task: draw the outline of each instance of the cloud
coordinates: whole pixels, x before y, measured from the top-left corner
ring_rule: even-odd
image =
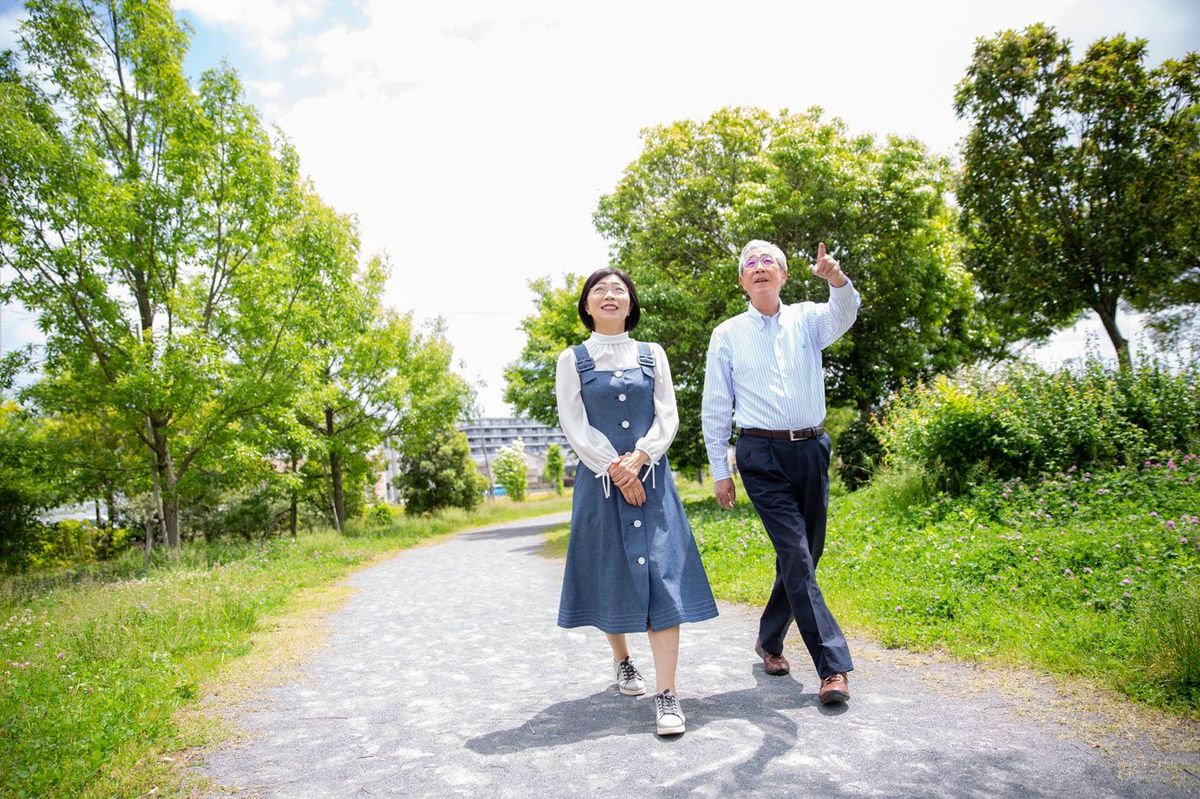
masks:
[[[280,62],[292,51],[290,35],[297,23],[321,19],[324,8],[324,0],[175,0],[174,5],[178,11],[187,11],[204,24],[227,31],[242,40],[250,51],[267,62]]]
[[[491,20],[483,20],[476,22],[444,30],[443,33],[452,38],[462,38],[472,42],[480,40],[484,36],[492,32],[496,29],[496,23]]]

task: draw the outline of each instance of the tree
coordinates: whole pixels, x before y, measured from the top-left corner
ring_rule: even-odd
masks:
[[[999,349],[999,343],[975,313],[972,280],[957,264],[954,216],[944,197],[948,187],[949,165],[912,140],[890,138],[882,145],[869,136],[850,137],[840,122],[823,120],[819,111],[773,116],[758,109],[723,109],[702,122],[683,121],[643,132],[643,152],[627,169],[613,192],[600,199],[595,226],[611,242],[611,263],[632,275],[644,310],[636,338],[661,342],[671,361],[681,424],[670,454],[675,465],[697,467],[707,462],[699,421],[705,357],[712,329],[722,320],[745,310],[745,299],[736,283],[736,258],[745,241],[756,237],[777,242],[788,256],[792,274],[783,290],[783,301],[825,300],[824,284],[806,276],[818,242],[825,240],[865,297],[856,326],[825,354],[830,404],[851,403],[862,411],[905,381],[954,368],[962,362]],[[523,324],[529,338],[520,359],[507,372],[506,401],[544,422],[553,423],[555,362],[561,347],[582,339],[572,297],[544,282],[535,285],[539,310]]]
[[[165,0],[29,0],[20,38],[22,63],[11,53],[0,60],[0,258],[16,275],[0,289],[0,301],[15,298],[37,314],[47,337],[43,372],[81,387],[105,385],[102,411],[117,414],[126,435],[135,437],[149,450],[156,492],[160,489],[168,544],[179,547],[179,506],[190,490],[192,469],[220,469],[220,454],[248,418],[289,398],[309,341],[326,320],[307,311],[343,279],[343,265],[326,247],[328,218],[315,194],[299,181],[296,155],[286,143],[271,141],[229,67],[207,71],[194,91],[182,71],[187,38]]]
[[[545,480],[553,485],[557,495],[561,496],[564,492],[564,462],[561,447],[557,444],[550,444],[547,451],[545,470],[543,476]]]
[[[520,357],[504,369],[505,382],[504,401],[547,425],[558,425],[555,391],[555,366],[559,354],[567,347],[580,343],[590,334],[577,314],[577,303],[584,277],[569,274],[563,276],[564,285],[556,288],[550,278],[544,277],[530,281],[529,286],[534,295],[536,312],[520,322],[526,338]]]
[[[956,92],[956,113],[972,123],[963,151],[964,167],[958,197],[963,210],[959,221],[967,242],[964,257],[986,299],[988,311],[1012,337],[1040,338],[1071,324],[1088,308],[1098,315],[1124,369],[1130,369],[1129,347],[1117,320],[1121,302],[1159,314],[1159,324],[1171,325],[1170,309],[1200,301],[1200,152],[1196,102],[1200,81],[1200,59],[1195,52],[1151,70],[1146,67],[1146,41],[1118,35],[1097,40],[1077,63],[1071,59],[1070,44],[1045,25],[1035,24],[1018,33],[1011,30],[977,42],[973,59]]]
[[[527,475],[528,467],[524,454],[524,445],[522,440],[518,438],[509,446],[501,448],[492,462],[492,466],[495,476],[496,482],[505,489],[508,496],[515,502],[520,502],[524,500],[527,486]]]
[[[462,419],[474,399],[469,383],[451,370],[452,351],[439,321],[425,334],[413,328],[411,314],[402,315],[382,306],[382,291],[390,270],[383,258],[374,258],[357,277],[353,286],[333,301],[327,312],[334,320],[325,338],[309,341],[319,368],[310,389],[299,403],[298,419],[314,434],[321,445],[320,454],[327,464],[333,521],[339,530],[348,516],[343,485],[344,468],[348,462],[365,463],[366,454],[390,436],[402,440],[401,450],[417,459],[419,447],[437,448],[445,436],[446,424]]]
[[[479,472],[470,455],[469,443],[466,434],[453,429],[443,429],[437,436],[432,446],[422,442],[401,452],[400,471],[394,481],[405,507],[405,513],[411,515],[429,513],[445,507],[458,507],[471,511],[478,506],[487,487],[487,480]]]
[[[0,400],[0,564],[15,565],[23,563],[32,533],[37,525],[37,513],[54,503],[58,498],[50,487],[54,484],[48,479],[49,459],[42,441],[40,425],[27,411],[11,401]]]

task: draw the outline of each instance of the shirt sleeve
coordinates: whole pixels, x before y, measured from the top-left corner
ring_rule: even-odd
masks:
[[[569,348],[560,353],[556,373],[556,394],[560,427],[577,457],[596,475],[606,473],[609,465],[619,454],[604,434],[590,426],[582,398],[580,382],[573,350]]]
[[[649,458],[652,465],[656,465],[668,449],[678,430],[679,422],[673,383],[666,354],[660,345],[652,343],[650,347],[655,359],[654,409],[655,413],[654,421],[646,434],[635,443],[635,449],[643,450]]]
[[[808,322],[811,336],[820,349],[824,349],[838,340],[854,323],[862,299],[850,280],[841,287],[830,286],[829,300],[823,304],[817,304],[814,310],[809,316]]]
[[[727,342],[720,328],[716,328],[711,336],[707,354],[701,413],[704,439],[710,467],[714,480],[729,478],[731,473],[728,462],[728,447],[731,434],[734,399],[731,356]]]

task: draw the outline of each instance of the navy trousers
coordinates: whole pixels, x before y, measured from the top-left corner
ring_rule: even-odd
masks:
[[[854,669],[846,640],[824,599],[815,574],[824,545],[831,441],[826,433],[817,438],[795,441],[740,435],[736,445],[737,464],[746,490],[761,519],[776,552],[776,580],[760,621],[759,637],[765,652],[779,654],[793,618],[821,678]]]

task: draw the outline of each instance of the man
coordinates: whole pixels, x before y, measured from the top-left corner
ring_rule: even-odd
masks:
[[[781,651],[793,617],[822,681],[818,694],[821,704],[849,701],[848,673],[853,667],[847,643],[818,586],[815,571],[824,546],[831,442],[822,426],[825,414],[822,350],[842,336],[854,323],[861,298],[834,258],[827,255],[821,242],[811,274],[829,282],[829,302],[782,305],[779,292],[788,278],[787,261],[780,247],[755,239],[746,245],[739,258],[739,283],[750,299],[747,311],[720,324],[712,334],[708,351],[702,407],[703,429],[718,505],[731,510],[736,493],[726,458],[733,420],[739,427],[735,458],[746,489],[776,550],[776,580],[762,615],[755,649],[769,675],[786,675],[791,668]]]

